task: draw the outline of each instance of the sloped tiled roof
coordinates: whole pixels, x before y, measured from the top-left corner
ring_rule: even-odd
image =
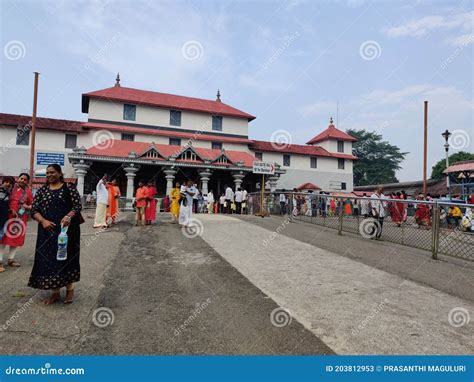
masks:
[[[48,118],[38,117],[36,119],[36,128],[43,129],[57,130],[66,132],[70,131],[76,133],[81,131],[83,122],[77,121]],[[23,126],[31,124],[32,117],[30,116],[12,114],[0,113],[0,125]]]
[[[257,117],[244,112],[220,101],[209,100],[151,91],[136,89],[119,86],[116,86],[105,89],[82,94],[82,112],[88,113],[89,98],[98,98],[113,101],[126,102],[134,104],[140,104],[180,110],[186,110],[240,118],[244,118],[250,121]]]
[[[88,149],[86,153],[89,155],[100,156],[127,158],[130,152],[134,152],[139,156],[144,155],[150,148],[155,148],[160,155],[165,159],[178,155],[188,147],[184,146],[176,146],[132,141],[112,140],[108,140]],[[253,155],[247,152],[230,150],[223,151],[215,149],[208,149],[196,147],[191,147],[199,157],[212,162],[223,154],[231,161],[230,165],[234,165],[238,162],[242,161],[245,167],[252,167],[253,162],[257,160]],[[204,163],[199,158],[195,161],[185,160],[177,160],[177,162],[196,163]]]
[[[306,143],[308,144],[312,144],[331,139],[346,141],[356,141],[358,140],[354,137],[338,129],[331,123],[326,130],[325,130],[311,139],[311,140]]]

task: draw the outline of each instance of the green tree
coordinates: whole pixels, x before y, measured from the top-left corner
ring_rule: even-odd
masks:
[[[399,148],[382,139],[382,135],[364,130],[358,130],[348,129],[347,133],[359,140],[353,144],[353,154],[359,158],[354,163],[353,172],[355,185],[360,186],[373,184],[394,183],[399,181],[394,174],[401,168],[401,164],[407,153],[401,152]]]
[[[441,180],[444,176],[443,172],[446,168],[446,162],[444,158],[438,161],[432,168],[431,179]],[[470,160],[474,160],[474,153],[470,153],[461,151],[453,154],[449,156],[449,163],[452,164],[456,162]]]

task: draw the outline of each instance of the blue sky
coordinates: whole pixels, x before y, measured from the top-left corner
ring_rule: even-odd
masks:
[[[458,149],[474,152],[473,96],[474,60],[473,3],[469,1],[369,1],[359,0],[337,1],[171,1],[21,1],[1,0],[1,38],[2,42],[0,112],[30,114],[32,107],[33,70],[41,72],[38,115],[48,117],[84,120],[87,116],[81,113],[81,93],[113,86],[116,74],[120,72],[124,86],[213,99],[219,87],[224,102],[257,116],[249,128],[251,138],[269,140],[279,130],[287,131],[293,143],[304,143],[327,126],[331,115],[336,121],[336,102],[339,103],[338,128],[363,128],[381,133],[384,138],[409,153],[398,176],[400,180],[413,180],[422,178],[423,100],[429,100],[429,167],[444,156],[442,133],[446,128],[456,132],[452,146]]]

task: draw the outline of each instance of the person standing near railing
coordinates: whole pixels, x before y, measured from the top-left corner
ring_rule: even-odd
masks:
[[[280,215],[285,215],[286,211],[286,197],[284,193],[282,193],[279,195],[280,211]]]
[[[375,226],[375,238],[380,238],[382,233],[384,219],[386,214],[385,211],[385,202],[382,200],[387,198],[385,196],[383,193],[383,187],[378,186],[375,192],[371,195],[371,199],[370,203],[371,207],[372,215],[376,220],[377,222]]]

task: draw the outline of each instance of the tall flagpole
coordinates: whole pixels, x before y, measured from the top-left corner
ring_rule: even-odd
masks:
[[[33,108],[33,112],[31,124],[31,136],[30,159],[29,172],[30,178],[30,182],[33,182],[34,178],[34,167],[35,151],[36,129],[36,125],[37,103],[38,89],[39,73],[34,71],[35,76],[34,79],[34,93]]]
[[[427,188],[427,142],[428,120],[428,101],[424,101],[424,150],[423,171],[423,193],[426,198]]]

